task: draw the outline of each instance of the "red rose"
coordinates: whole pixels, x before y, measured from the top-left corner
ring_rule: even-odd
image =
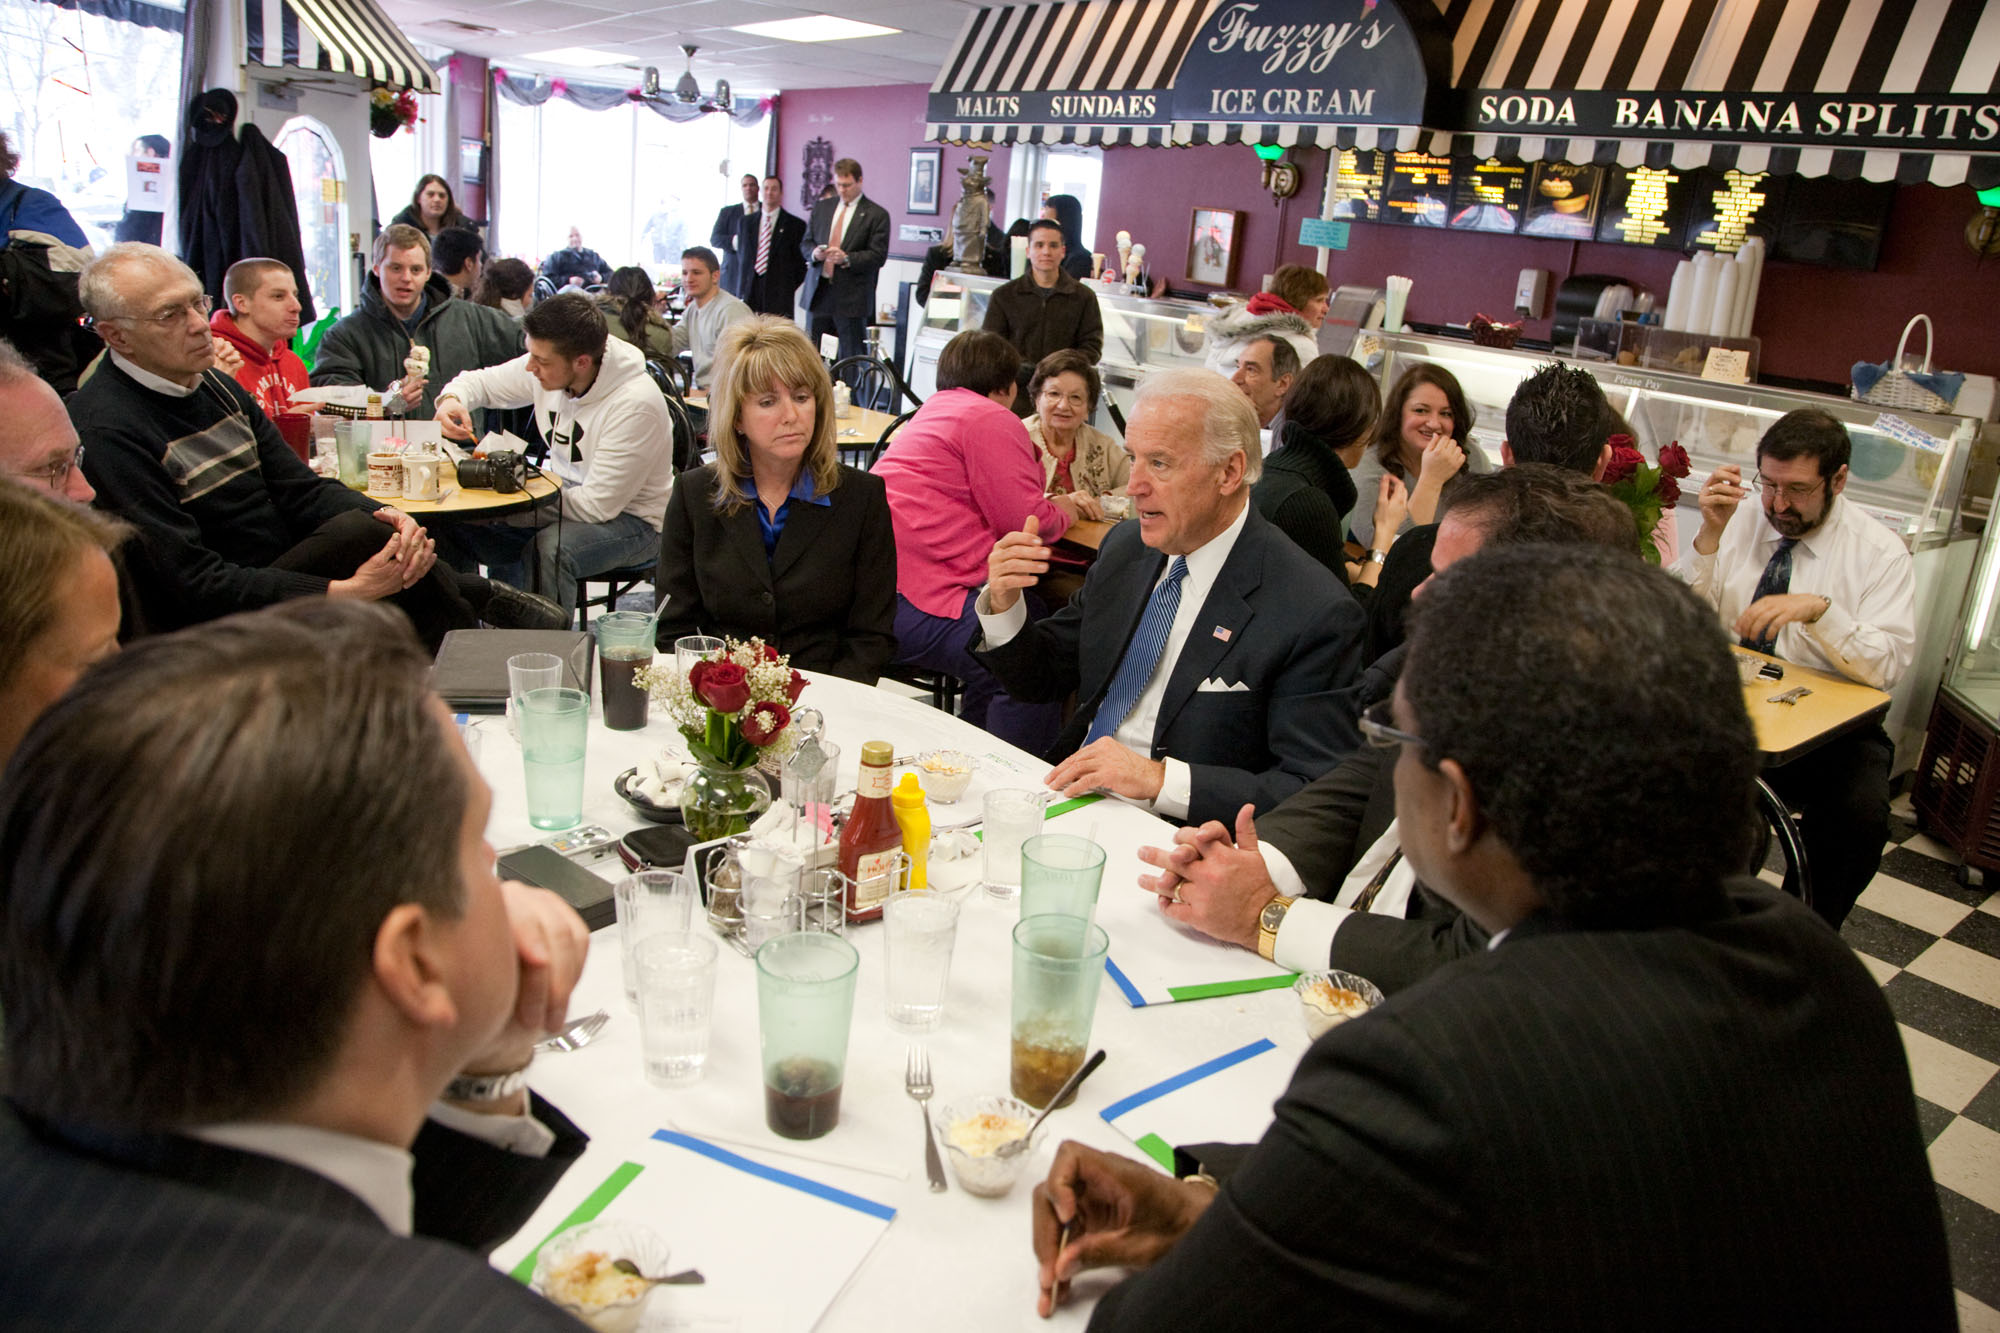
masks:
[[[699,666],[690,672],[690,684],[697,698],[709,707],[721,713],[732,714],[742,709],[749,699],[750,693],[744,668],[732,661],[702,663],[708,670],[702,671]]]
[[[759,702],[741,722],[743,737],[753,745],[763,746],[772,742],[791,720],[790,711],[785,704],[774,702]]]
[[[1674,476],[1663,472],[1659,480],[1656,492],[1664,507],[1670,509],[1679,503],[1680,491]]]
[[[1636,450],[1636,439],[1632,436],[1623,432],[1609,436],[1607,442],[1615,452],[1622,450]]]
[[[1613,451],[1602,480],[1608,486],[1617,484],[1633,477],[1644,461],[1642,456],[1635,448],[1614,445]]]
[[[1659,466],[1665,478],[1676,479],[1688,476],[1691,468],[1690,459],[1685,449],[1675,442],[1661,448],[1659,452]]]
[[[791,670],[790,679],[786,689],[788,703],[796,704],[805,687],[809,683],[806,677],[796,670]]]
[[[780,654],[774,646],[768,643],[763,643],[760,649],[762,662],[775,662]]]
[[[706,674],[713,664],[708,659],[700,659],[689,669],[688,680],[690,689],[699,699],[701,683]]]

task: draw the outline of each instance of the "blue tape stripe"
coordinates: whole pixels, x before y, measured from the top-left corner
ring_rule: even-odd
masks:
[[[1100,1114],[1105,1121],[1111,1122],[1130,1111],[1193,1083],[1275,1048],[1271,1040],[1263,1038],[1136,1092],[1104,1109]]]
[[[846,1207],[887,1222],[895,1218],[897,1209],[797,1175],[764,1165],[697,1138],[671,1130],[662,1129],[654,1132],[652,1138],[698,1153],[724,1165]]]
[[[1135,1008],[1147,1006],[1147,1001],[1132,982],[1124,974],[1107,954],[1105,966],[1108,974],[1124,994],[1130,1006]]]

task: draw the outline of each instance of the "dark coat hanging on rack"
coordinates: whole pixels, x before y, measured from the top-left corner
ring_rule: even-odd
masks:
[[[236,132],[237,98],[226,89],[209,89],[192,102],[179,168],[178,216],[181,253],[218,306],[225,305],[224,277],[231,264],[250,257],[276,258],[292,270],[298,287],[302,326],[318,318],[306,274],[301,230],[288,160],[253,123]]]

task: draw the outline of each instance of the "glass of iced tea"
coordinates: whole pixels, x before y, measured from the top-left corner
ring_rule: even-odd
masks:
[[[1086,1058],[1101,978],[1108,950],[1108,937],[1103,929],[1082,918],[1068,915],[1041,915],[1022,919],[1013,930],[1013,974],[1010,1066],[1012,1095],[1035,1107],[1044,1108]]]
[[[819,933],[792,933],[770,939],[756,951],[761,1065],[764,1078],[767,1126],[776,1134],[790,1139],[814,1139],[837,1126],[858,966],[858,952],[843,936]]]

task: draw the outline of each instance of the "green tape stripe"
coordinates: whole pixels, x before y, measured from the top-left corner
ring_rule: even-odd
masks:
[[[1045,808],[1044,822],[1076,809],[1105,799],[1101,793],[1092,793],[1060,802]],[[983,840],[983,828],[973,836]]]
[[[1278,976],[1239,981],[1211,983],[1167,988],[1172,1001],[1186,1001],[1280,989],[1292,985],[1298,974],[1287,974]]]
[[[1172,1173],[1174,1169],[1174,1156],[1172,1147],[1156,1134],[1149,1133],[1136,1140],[1136,1145],[1166,1171]]]
[[[644,1168],[641,1164],[626,1162],[619,1167],[590,1195],[584,1200],[511,1270],[510,1277],[524,1284],[530,1281],[540,1249],[561,1232],[597,1217],[603,1210]]]

